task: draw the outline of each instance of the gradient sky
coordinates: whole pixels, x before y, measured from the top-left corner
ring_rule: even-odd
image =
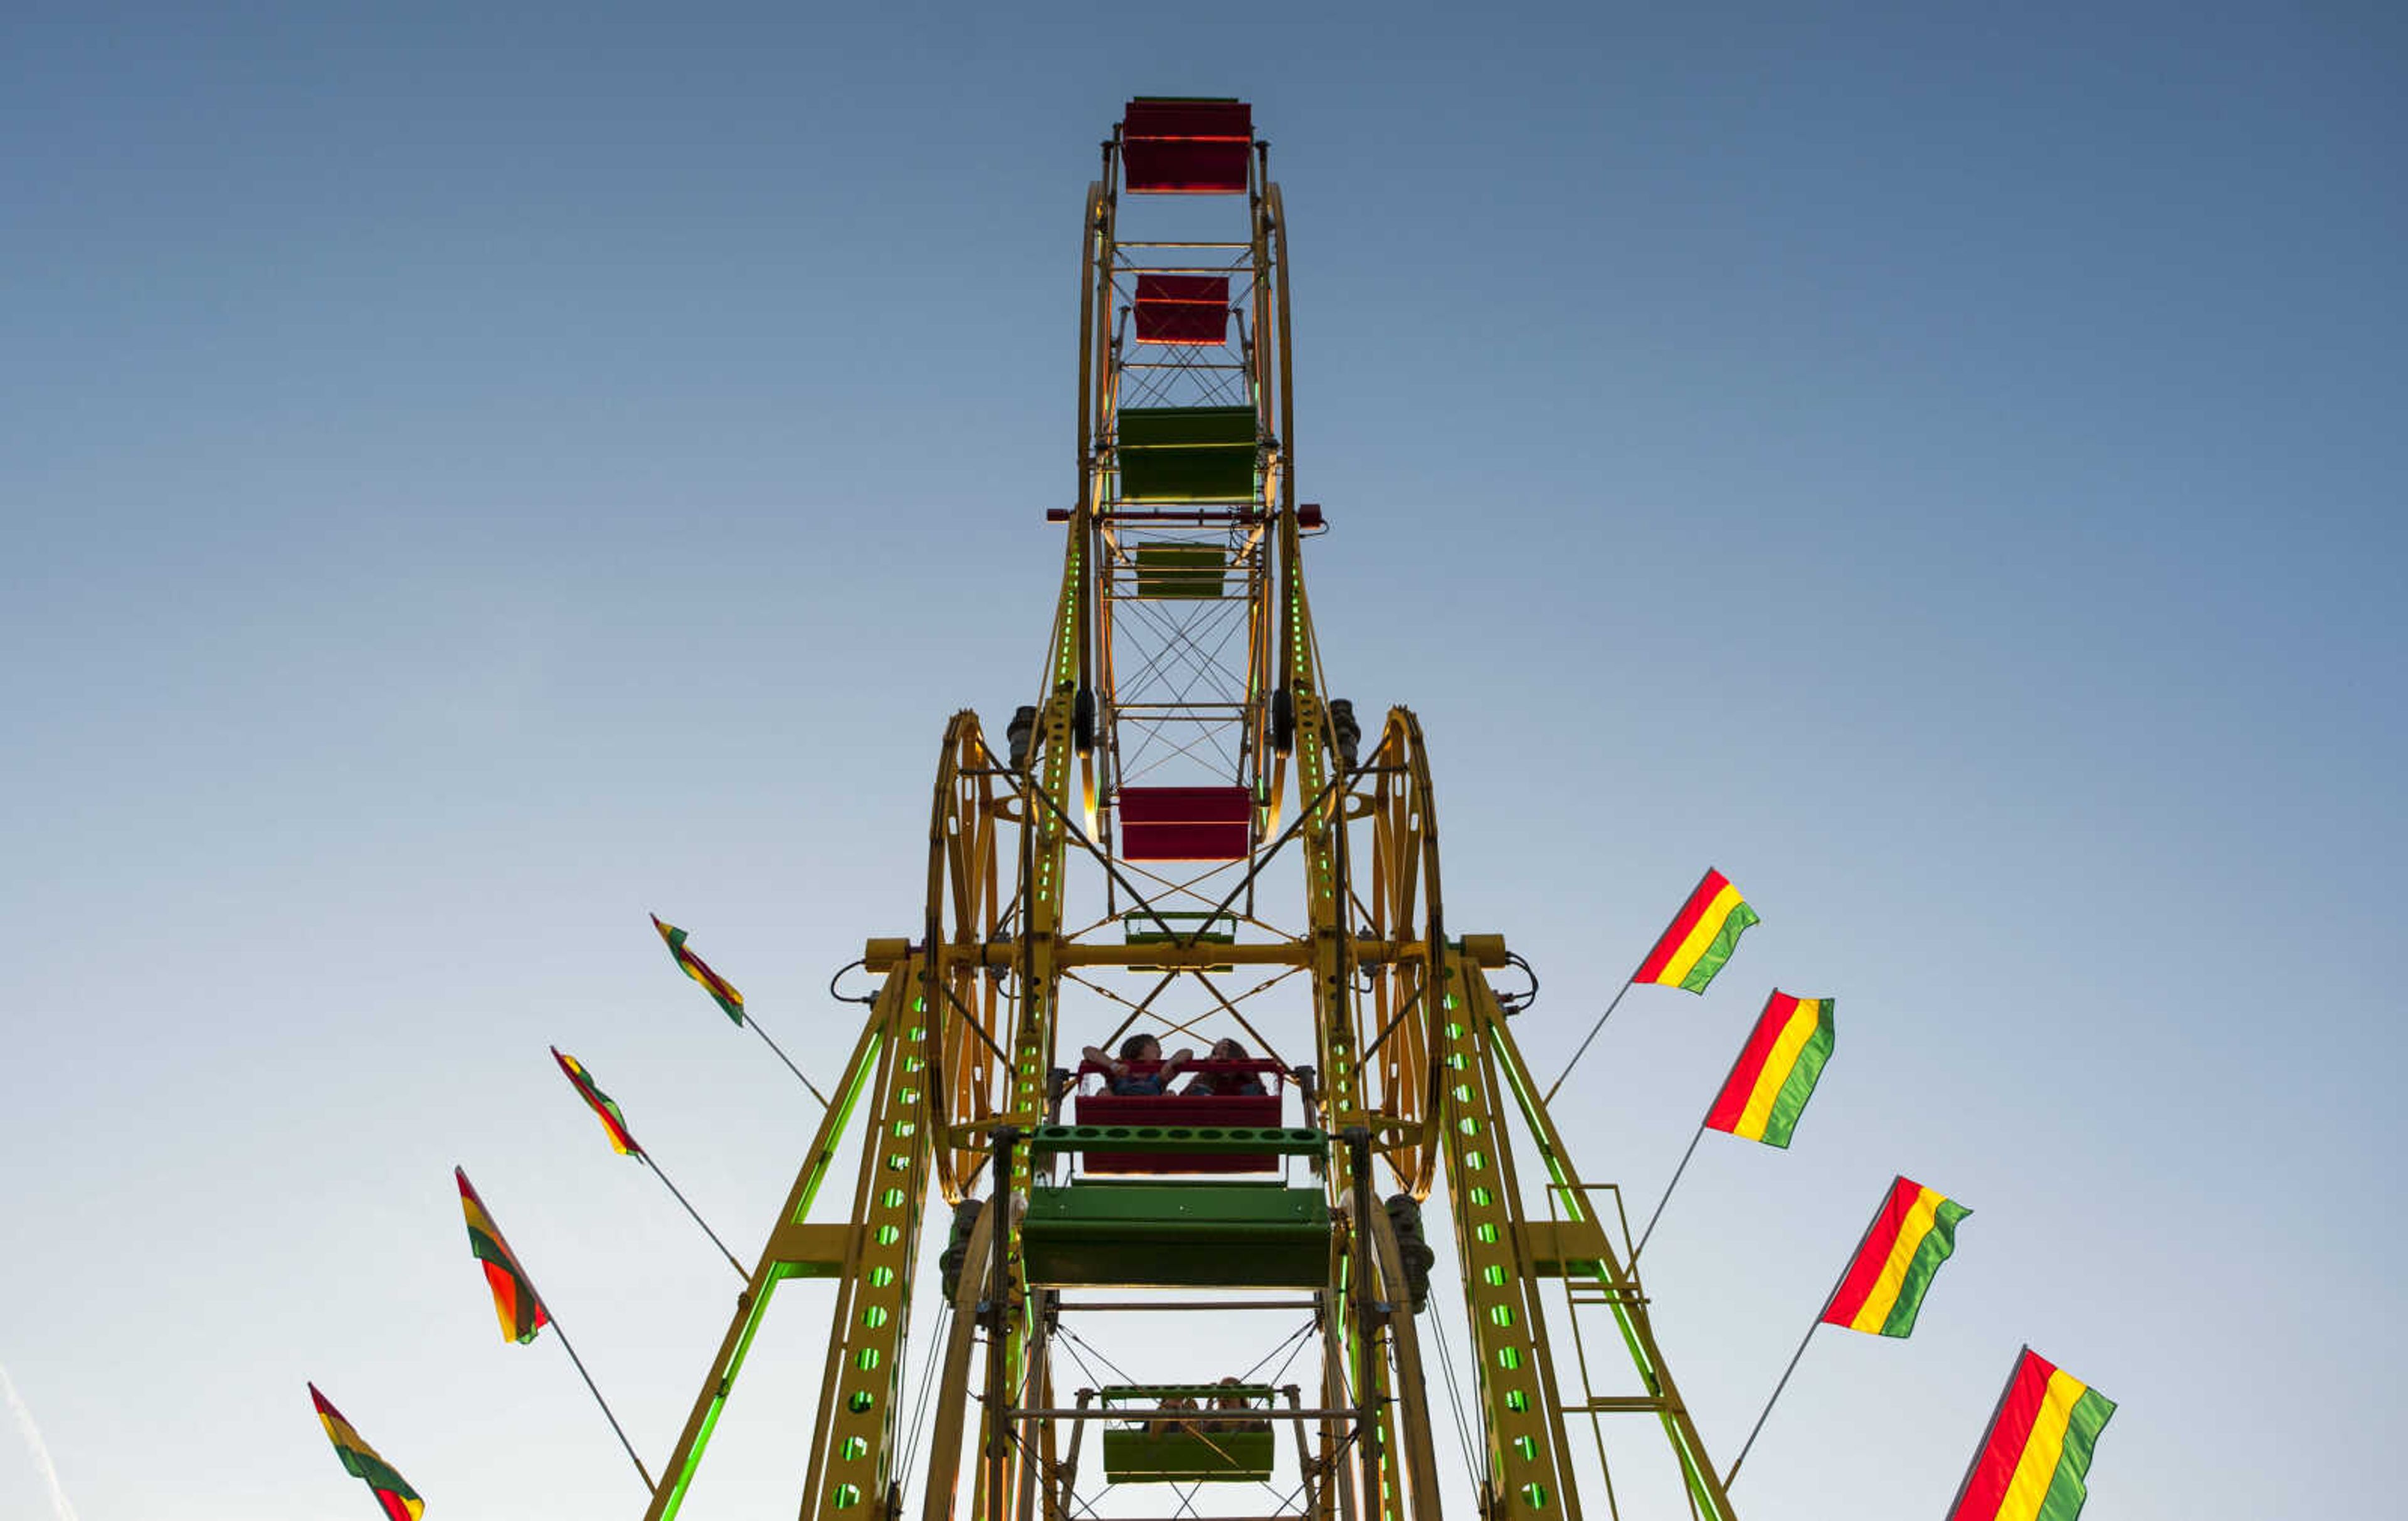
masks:
[[[750,1256],[812,1129],[813,1106],[666,964],[644,912],[682,923],[792,1053],[825,1075],[852,1038],[823,983],[869,936],[911,932],[936,740],[959,707],[1000,722],[1035,689],[1072,469],[1076,218],[1099,140],[1131,93],[1249,97],[1292,210],[1301,490],[1336,525],[1308,560],[1333,685],[1366,712],[1414,706],[1437,764],[1453,927],[1503,931],[1546,980],[1517,1036],[1552,1073],[1705,864],[1728,871],[1765,915],[1710,997],[1634,993],[1576,1077],[1564,1119],[1586,1171],[1652,1202],[1768,986],[1840,997],[1840,1049],[1790,1153],[1708,1139],[1648,1256],[1659,1334],[1712,1447],[1727,1460],[1894,1170],[1975,1207],[1911,1342],[1820,1336],[1735,1491],[1748,1515],[1937,1518],[2024,1341],[2122,1402],[2092,1470],[2095,1521],[2384,1513],[2408,1340],[2401,1288],[2389,869],[2402,854],[2403,178],[2408,27],[2390,6],[1459,7],[919,8],[838,22],[782,7],[54,7],[16,0],[0,13],[0,902],[20,950],[0,970],[0,1146],[12,1162],[0,1358],[82,1521],[363,1517],[302,1391],[314,1378],[449,1520],[639,1514],[642,1496],[558,1350],[497,1341],[447,1175],[464,1161],[649,1455],[666,1450],[726,1317],[732,1275],[652,1182],[609,1154],[543,1050],[582,1057],[687,1193]],[[798,1292],[771,1323],[690,1516],[788,1517],[825,1312]],[[31,1444],[0,1435],[0,1517],[55,1514]]]

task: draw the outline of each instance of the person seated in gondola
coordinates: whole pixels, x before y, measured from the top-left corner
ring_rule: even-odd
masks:
[[[1158,1097],[1168,1093],[1168,1084],[1184,1066],[1195,1059],[1193,1050],[1182,1047],[1165,1060],[1158,1040],[1149,1034],[1137,1034],[1123,1040],[1117,1059],[1095,1045],[1082,1048],[1084,1058],[1105,1069],[1108,1091],[1118,1097]]]
[[[1193,1432],[1198,1424],[1187,1417],[1166,1415],[1150,1420],[1147,1424],[1147,1431],[1155,1436],[1174,1434],[1182,1431]],[[1164,1411],[1195,1411],[1197,1407],[1197,1401],[1191,1397],[1173,1396],[1162,1399],[1159,1408]]]
[[[1260,1073],[1248,1072],[1201,1072],[1180,1092],[1182,1097],[1266,1097],[1268,1092]],[[1209,1060],[1216,1062],[1249,1060],[1249,1054],[1240,1042],[1233,1039],[1222,1039],[1212,1045]]]
[[[1255,1410],[1245,1394],[1238,1392],[1223,1392],[1212,1399],[1212,1407],[1215,1411],[1240,1413],[1236,1416],[1221,1416],[1196,1422],[1198,1429],[1240,1430],[1268,1430],[1269,1423]],[[1219,1386],[1233,1391],[1240,1385],[1240,1380],[1233,1375],[1219,1380]]]

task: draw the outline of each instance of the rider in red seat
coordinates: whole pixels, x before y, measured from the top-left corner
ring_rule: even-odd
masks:
[[[1117,1060],[1096,1046],[1082,1047],[1085,1058],[1104,1069],[1110,1093],[1124,1097],[1158,1097],[1168,1093],[1168,1084],[1194,1056],[1192,1049],[1183,1047],[1165,1060],[1158,1040],[1152,1035],[1139,1033],[1123,1041]]]
[[[1255,1072],[1207,1072],[1198,1073],[1181,1093],[1181,1097],[1268,1097],[1268,1091],[1260,1074]],[[1225,1038],[1214,1042],[1208,1059],[1213,1062],[1230,1062],[1250,1060],[1250,1055],[1239,1040]]]

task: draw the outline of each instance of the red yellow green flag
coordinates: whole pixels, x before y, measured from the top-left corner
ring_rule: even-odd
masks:
[[[1760,919],[1721,872],[1710,868],[1641,967],[1633,982],[1677,986],[1701,995],[1734,950],[1742,934]]]
[[[550,1317],[533,1287],[462,1169],[454,1169],[474,1257],[480,1261],[494,1297],[495,1312],[506,1338],[523,1343],[531,1342]]]
[[[652,925],[667,945],[679,968],[708,991],[724,1012],[739,1026],[745,1023],[743,996],[686,947],[687,931],[663,922],[657,915],[651,915]]]
[[[1911,1335],[1919,1308],[1941,1264],[1953,1253],[1956,1225],[1972,1212],[1935,1191],[1899,1175],[1866,1233],[1856,1254],[1825,1308],[1820,1322],[1872,1334],[1901,1338]]]
[[[1948,1521],[2075,1521],[2086,1499],[2086,1475],[2098,1437],[2116,1407],[2114,1403],[2026,1347],[2021,1352],[1981,1446],[1967,1472]]]
[[[1834,998],[1802,999],[1774,990],[1706,1119],[1707,1127],[1785,1149],[1835,1043]]]
[[[551,1047],[552,1055],[579,1095],[594,1112],[603,1126],[615,1151],[622,1155],[643,1156],[643,1152],[627,1128],[619,1106],[595,1085],[589,1072],[573,1057],[563,1053],[556,1047]]]
[[[367,1485],[389,1521],[419,1521],[425,1508],[423,1500],[399,1474],[362,1438],[340,1413],[310,1384],[308,1387],[315,1409],[346,1471]]]

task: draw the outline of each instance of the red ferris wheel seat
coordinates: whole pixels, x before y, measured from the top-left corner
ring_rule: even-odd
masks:
[[[1189,1064],[1183,1072],[1218,1080],[1249,1077],[1273,1085],[1272,1091],[1259,1094],[1194,1095],[1175,1091],[1157,1096],[1081,1092],[1073,1100],[1073,1117],[1078,1126],[1099,1126],[1271,1128],[1280,1126],[1285,1070],[1273,1059],[1247,1058],[1223,1061],[1209,1059]],[[1178,1174],[1246,1173],[1276,1170],[1279,1159],[1268,1155],[1213,1153],[1175,1153],[1129,1154],[1088,1152],[1082,1167],[1091,1173]],[[1077,1071],[1080,1079],[1105,1076],[1105,1069],[1093,1062],[1082,1062]],[[1174,1080],[1183,1087],[1186,1076]]]
[[[1134,194],[1235,194],[1248,191],[1253,132],[1250,105],[1232,99],[1176,98],[1140,98],[1128,101],[1122,124],[1121,153],[1127,190]]]
[[[1251,795],[1243,785],[1123,787],[1118,794],[1121,858],[1132,861],[1233,861],[1244,858],[1250,851]]]
[[[1134,307],[1136,337],[1140,342],[1226,345],[1230,281],[1226,276],[1197,276],[1141,273],[1138,276]]]

